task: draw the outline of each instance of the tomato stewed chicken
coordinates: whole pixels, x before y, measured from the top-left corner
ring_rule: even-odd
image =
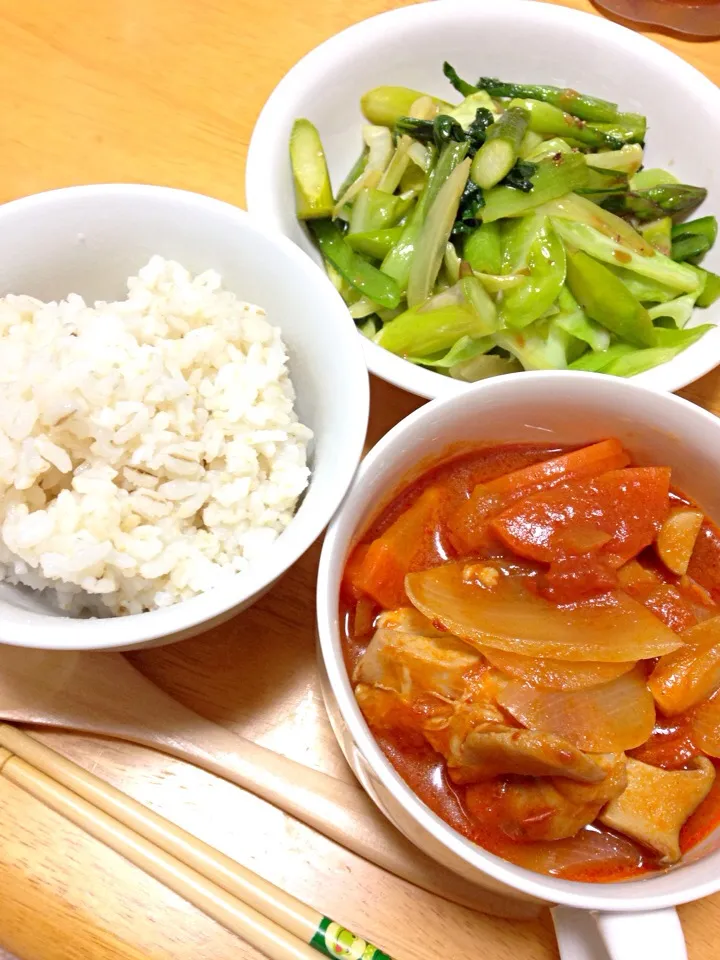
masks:
[[[355,546],[344,570],[341,601],[346,659],[358,703],[382,750],[417,795],[454,828],[490,851],[533,870],[570,879],[612,882],[669,867],[720,823],[720,777],[715,784],[720,749],[720,533],[699,508],[673,487],[669,467],[636,465],[618,440],[608,439],[577,449],[552,449],[523,445],[486,446],[443,460],[397,494]]]

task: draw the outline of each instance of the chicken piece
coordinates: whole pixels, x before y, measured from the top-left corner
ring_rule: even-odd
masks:
[[[364,684],[358,684],[355,688],[356,699],[370,727],[377,731],[401,731],[413,742],[419,745],[425,741],[432,743],[434,734],[446,728],[453,713],[453,705],[447,701],[430,696],[407,702],[397,691],[384,689]]]
[[[425,627],[402,609],[383,616],[387,625],[378,628],[353,674],[358,702],[369,724],[376,729],[394,729],[421,735],[447,759],[449,776],[456,782],[464,784],[505,774],[568,777],[581,782],[594,783],[604,779],[605,773],[594,761],[560,736],[521,729],[510,725],[496,703],[497,693],[504,680],[498,672],[483,666],[483,659],[473,648],[449,634],[430,636],[407,632],[398,625]]]
[[[426,728],[426,736],[433,747],[447,759],[462,749],[462,745],[470,734],[476,729],[487,730],[497,730],[506,729],[505,717],[490,697],[479,697],[472,701],[465,700],[451,705],[451,712],[447,715],[444,723],[437,722]]]
[[[625,791],[609,804],[600,817],[602,823],[630,837],[658,853],[665,864],[675,863],[680,859],[679,835],[681,827],[710,791],[715,778],[714,765],[706,757],[696,757],[690,770],[667,771],[633,759],[627,759],[628,784]]]
[[[606,772],[595,761],[593,757],[580,751],[568,741],[557,735],[503,726],[495,729],[475,729],[448,756],[448,771],[451,781],[460,784],[466,784],[503,775],[513,774],[537,777],[560,777],[583,783],[595,784],[605,780]]]
[[[424,693],[432,693],[451,700],[461,698],[465,688],[464,673],[481,663],[481,657],[473,648],[448,634],[434,637],[424,636],[393,629],[380,627],[375,633],[365,653],[357,665],[353,677],[353,682],[367,684],[398,692],[404,699],[411,700]]]
[[[455,703],[453,714],[442,723],[437,721],[425,728],[425,736],[436,750],[446,757],[450,779],[459,784],[467,784],[506,774],[515,774],[531,776],[562,776],[583,782],[594,783],[604,779],[605,771],[595,763],[595,758],[582,752],[560,736],[510,726],[492,697],[495,671],[486,671],[484,688],[485,696],[476,700]]]
[[[448,636],[448,631],[444,629],[439,629],[434,626],[431,620],[426,617],[414,607],[407,606],[383,612],[377,618],[377,627],[390,629],[421,636],[432,637]]]
[[[604,806],[623,793],[626,783],[624,755],[612,754],[593,755],[592,760],[605,774],[599,783],[578,783],[564,777],[541,779],[512,779],[474,784],[468,788],[466,796],[469,812],[487,825],[492,824],[514,840],[523,842],[558,840],[574,836],[581,829],[594,821]]]

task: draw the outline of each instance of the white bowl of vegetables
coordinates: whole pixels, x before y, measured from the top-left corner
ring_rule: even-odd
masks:
[[[247,207],[268,225],[283,232],[328,269],[356,321],[371,372],[413,393],[430,398],[462,391],[468,381],[530,369],[583,369],[633,378],[658,390],[678,390],[720,363],[720,244],[713,249],[720,209],[720,89],[670,51],[618,25],[577,11],[543,3],[447,0],[394,10],[350,27],[309,53],[280,82],[260,114],[250,145],[246,177]]]

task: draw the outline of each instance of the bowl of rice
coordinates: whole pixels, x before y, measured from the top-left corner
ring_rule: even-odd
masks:
[[[0,643],[48,649],[128,649],[165,643],[192,635],[241,611],[261,596],[319,536],[347,491],[362,453],[368,417],[368,376],[354,327],[335,288],[314,263],[287,239],[267,232],[243,211],[211,198],[167,188],[137,185],[98,185],[57,190],[6,203],[0,214]]]

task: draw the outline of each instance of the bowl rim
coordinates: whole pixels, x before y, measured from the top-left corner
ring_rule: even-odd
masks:
[[[245,175],[245,191],[248,210],[272,225],[277,232],[284,232],[275,210],[273,184],[268,176],[268,156],[276,155],[279,148],[277,132],[286,130],[288,110],[300,101],[306,88],[320,75],[331,75],[359,49],[371,44],[376,35],[400,30],[408,21],[424,23],[431,27],[452,17],[477,20],[489,15],[506,19],[510,24],[517,18],[533,18],[542,23],[592,33],[593,43],[602,41],[614,47],[632,48],[632,57],[640,62],[651,60],[695,92],[720,117],[720,90],[708,77],[677,54],[653,40],[603,16],[560,5],[522,0],[504,0],[500,6],[493,0],[445,0],[441,3],[414,4],[381,13],[351,25],[313,48],[291,67],[268,97],[256,121],[249,144]],[[368,369],[380,378],[416,395],[430,399],[451,396],[465,391],[467,384],[413,364],[363,337],[362,345]],[[720,334],[709,331],[702,339],[666,363],[634,376],[632,380],[658,391],[677,391],[720,365]]]
[[[296,522],[295,517],[275,543],[267,557],[245,573],[235,575],[221,586],[165,608],[121,617],[87,619],[32,613],[23,616],[23,622],[7,625],[4,615],[0,612],[0,643],[22,647],[61,650],[110,650],[153,645],[169,634],[188,635],[203,623],[219,618],[248,599],[268,588],[297,561],[321,534],[347,492],[362,456],[369,417],[369,377],[345,304],[322,269],[303,251],[285,236],[264,226],[249,212],[224,201],[191,191],[147,184],[108,183],[66,187],[29,195],[0,205],[0,231],[7,218],[27,210],[87,200],[102,200],[111,197],[138,197],[150,203],[158,199],[234,221],[237,229],[263,238],[297,266],[312,290],[324,288],[329,301],[337,306],[337,323],[333,325],[334,334],[346,345],[347,382],[352,385],[353,402],[346,428],[353,438],[350,455],[337,467],[332,496],[326,498],[321,508],[303,516],[304,534],[283,540]]]
[[[436,400],[419,408],[391,429],[365,457],[341,509],[336,514],[327,531],[320,556],[316,593],[318,645],[329,684],[343,720],[359,753],[382,785],[410,818],[469,867],[526,895],[545,901],[583,909],[620,912],[655,910],[697,900],[720,890],[720,873],[712,880],[693,880],[694,862],[685,866],[686,886],[679,892],[652,893],[652,876],[612,883],[595,883],[565,880],[541,874],[513,864],[485,850],[464,837],[426,806],[399,775],[379,747],[357,704],[343,656],[339,617],[339,585],[348,549],[359,529],[358,517],[369,507],[363,490],[366,482],[381,464],[403,459],[405,434],[417,428],[439,411],[454,407],[456,419],[468,415],[464,407],[470,398],[466,392],[462,397],[455,396]],[[600,374],[574,371],[533,371],[520,375],[525,383],[536,382],[539,392],[568,387],[573,382],[596,383],[598,391],[618,389],[628,394],[628,409],[632,409],[632,401],[639,391],[654,397],[656,405],[684,407],[720,434],[720,420],[707,410],[673,394],[654,391],[626,380],[616,382]],[[496,390],[507,377],[484,381],[470,386],[473,400]],[[720,851],[709,855],[720,859]]]

